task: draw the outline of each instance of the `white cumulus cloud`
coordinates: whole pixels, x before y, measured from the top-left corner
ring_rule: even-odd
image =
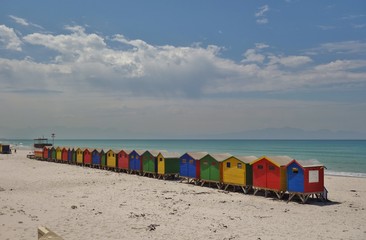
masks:
[[[4,25],[0,25],[0,44],[4,45],[6,49],[18,51],[20,51],[23,49],[21,48],[22,42],[18,37],[13,28],[10,28]]]

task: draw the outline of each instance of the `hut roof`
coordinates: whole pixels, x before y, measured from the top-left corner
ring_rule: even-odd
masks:
[[[207,152],[188,152],[187,154],[193,158],[196,159],[200,159],[207,155],[209,153]]]
[[[323,167],[325,166],[316,160],[293,160],[296,161],[303,167]]]
[[[132,151],[133,150],[121,149],[120,149],[118,153],[122,151],[129,155]]]
[[[160,152],[161,155],[165,158],[180,158],[181,154],[176,152],[171,152],[163,151],[165,152]]]
[[[148,150],[144,152],[148,152],[155,157],[156,157],[160,154],[158,153],[167,152],[166,150],[165,150]]]
[[[91,151],[94,152],[95,151],[99,152],[103,151],[104,153],[104,149],[100,148],[95,148]]]
[[[133,150],[129,153],[132,153],[134,151],[139,155],[141,156],[145,151],[146,153],[146,150]]]
[[[221,162],[233,156],[234,155],[232,155],[228,153],[217,153],[213,154],[208,154],[212,157],[216,160],[216,161]]]
[[[269,161],[270,160],[278,166],[284,166],[291,162],[294,159],[288,156],[268,156]]]
[[[243,162],[248,164],[256,160],[257,159],[259,159],[255,156],[235,156],[236,158]]]
[[[263,156],[259,158],[250,163],[251,164],[253,164],[265,158],[274,164],[279,167],[281,166],[285,166],[289,164],[289,163],[294,159],[288,156]]]

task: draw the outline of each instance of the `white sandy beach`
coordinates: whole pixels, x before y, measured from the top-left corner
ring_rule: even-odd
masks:
[[[226,192],[216,189],[171,181],[166,181],[108,171],[27,159],[25,150],[20,150],[12,155],[0,155],[0,239],[37,239],[37,226],[46,226],[65,239],[213,239],[366,239],[366,178],[359,178],[326,176],[325,184],[329,191],[328,197],[332,202],[324,204],[316,201],[311,201],[307,204],[303,204],[259,196],[247,195],[237,192]]]

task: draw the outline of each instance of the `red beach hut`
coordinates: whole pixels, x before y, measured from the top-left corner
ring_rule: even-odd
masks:
[[[91,151],[87,148],[85,148],[83,152],[83,157],[84,165],[86,165],[91,166],[92,162],[92,158]]]
[[[43,148],[43,158],[44,160],[48,160],[49,158],[49,150],[52,148],[50,146],[46,146],[44,147]]]
[[[291,162],[293,159],[287,156],[264,156],[259,158],[251,163],[252,167],[253,177],[253,183],[254,195],[260,190],[265,190],[265,196],[267,196],[268,191],[272,191],[276,194],[278,198],[282,198],[283,195],[286,191],[286,168],[287,164]]]
[[[128,172],[129,168],[129,154],[132,152],[129,150],[120,150],[117,155],[117,166],[119,171],[123,171]]]
[[[68,160],[68,148],[64,147],[62,149],[61,156],[62,154],[61,159],[63,162],[67,162]]]

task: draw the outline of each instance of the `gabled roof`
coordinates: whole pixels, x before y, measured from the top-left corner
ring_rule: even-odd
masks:
[[[118,153],[122,151],[129,155],[132,151],[133,150],[121,149],[118,151]]]
[[[279,167],[288,165],[288,164],[294,159],[288,156],[263,156],[259,158],[250,163],[251,165],[254,164],[259,161],[263,159],[266,159],[274,164]]]
[[[187,154],[193,158],[194,159],[198,160],[202,158],[208,154],[208,152],[188,152]]]
[[[293,163],[294,162],[295,162],[299,165],[304,168],[311,167],[324,167],[324,165],[319,162],[315,160],[295,160],[294,158],[294,160],[288,163],[286,167]]]
[[[132,150],[131,153],[134,151],[139,155],[141,156],[145,151],[146,153],[146,150]]]
[[[170,158],[180,158],[181,156],[181,154],[176,152],[171,152],[163,151],[165,152],[160,152],[160,153],[165,159]]]
[[[257,159],[259,159],[255,156],[233,156],[235,157],[239,160],[247,164],[249,164]]]
[[[208,154],[212,157],[216,160],[216,161],[221,162],[233,156],[234,155],[232,155],[228,153],[217,153],[213,154]]]
[[[160,154],[158,153],[164,152],[168,152],[165,150],[147,150],[143,153],[149,152],[152,156],[156,157]]]
[[[104,153],[104,149],[100,148],[95,148],[91,151],[94,152],[95,151],[99,152],[103,151]]]

